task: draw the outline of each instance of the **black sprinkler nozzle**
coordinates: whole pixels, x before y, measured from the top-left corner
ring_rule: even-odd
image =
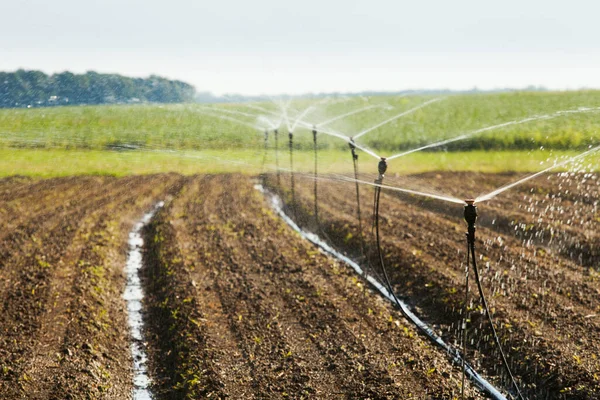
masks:
[[[387,163],[386,158],[382,157],[381,158],[378,164],[378,169],[379,175],[377,179],[375,181],[376,184],[382,184],[384,177],[384,175],[387,170]]]
[[[387,163],[386,158],[382,157],[378,165],[378,170],[381,177],[383,177],[385,173],[387,170]]]
[[[468,230],[467,237],[470,243],[474,243],[475,239],[475,230],[476,230],[475,226],[477,219],[478,215],[477,208],[474,203],[475,201],[472,199],[465,200],[466,205],[464,207],[464,218],[468,225]]]
[[[290,142],[293,138],[293,134],[294,133],[290,132],[289,131],[288,136],[290,140]]]
[[[352,138],[350,138],[350,140],[348,143],[349,146],[351,150],[352,156],[354,160],[358,160],[358,155],[356,152],[356,147]]]

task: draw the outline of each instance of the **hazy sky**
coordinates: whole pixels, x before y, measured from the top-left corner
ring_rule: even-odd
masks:
[[[435,88],[467,89],[476,86],[480,88],[519,87],[538,85],[559,89],[587,87],[600,88],[600,2],[575,0],[432,1],[262,0],[249,1],[203,0],[51,0],[2,0],[0,19],[0,70],[39,69],[49,73],[63,70],[113,72],[134,76],[160,75],[190,82],[201,92],[259,94]]]

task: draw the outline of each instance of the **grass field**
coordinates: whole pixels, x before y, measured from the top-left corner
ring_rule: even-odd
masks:
[[[0,177],[16,175],[47,177],[82,175],[103,175],[120,176],[166,172],[173,171],[188,175],[192,174],[239,173],[254,175],[263,172],[275,172],[274,152],[270,152],[263,171],[262,164],[263,154],[255,150],[216,150],[165,152],[131,151],[123,152],[100,150],[30,149],[0,149]],[[505,172],[537,172],[552,153],[551,159],[568,157],[578,154],[573,151],[532,151],[497,151],[493,152],[471,151],[461,152],[415,153],[409,156],[390,162],[389,173],[401,175],[434,171],[474,171],[490,173]],[[319,159],[319,173],[347,173],[352,170],[352,163],[349,152],[334,150],[320,151]],[[297,151],[293,154],[295,171],[312,173],[314,163],[313,152]],[[369,157],[360,157],[360,171],[377,173],[376,160]],[[280,168],[289,168],[289,155],[285,150],[280,153]],[[594,171],[600,164],[600,155],[596,154],[587,158]]]
[[[257,104],[92,106],[0,110],[0,176],[18,174],[48,176],[92,173],[118,175],[172,171],[187,173],[237,172],[254,173],[261,171],[264,134],[251,126],[265,124],[257,115],[265,115],[276,125],[280,123],[279,143],[281,166],[286,167],[288,142],[286,123],[275,115],[280,112],[274,102]],[[553,156],[574,155],[600,142],[600,112],[590,111],[511,125],[480,133],[448,145],[440,152],[421,153],[393,162],[400,174],[433,170],[529,171],[538,171],[549,153],[539,149],[554,150]],[[361,137],[358,141],[385,156],[490,126],[542,115],[552,115],[558,111],[600,107],[600,91],[528,92],[445,96],[439,101],[389,123]],[[333,122],[322,128],[353,135],[432,99],[425,96],[378,96],[366,97],[335,98],[328,101],[294,100],[287,109],[291,119],[311,104],[316,107],[303,118],[306,122],[319,124],[345,113],[371,106],[375,107]],[[321,134],[319,140],[321,171],[326,172],[351,171],[347,146],[342,140]],[[308,171],[312,166],[312,135],[300,124],[295,132],[296,167]],[[144,151],[112,151],[123,146],[143,147]],[[375,160],[365,155],[361,159],[363,171]],[[268,145],[274,146],[271,132]],[[226,118],[237,118],[241,123]],[[257,106],[269,111],[251,108]]]

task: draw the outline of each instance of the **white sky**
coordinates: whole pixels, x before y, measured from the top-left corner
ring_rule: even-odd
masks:
[[[262,94],[439,88],[469,89],[475,86],[482,89],[539,85],[557,89],[589,87],[600,88],[600,2],[591,0],[505,0],[496,2],[448,0],[420,1],[262,0],[249,1],[205,0],[0,0],[0,70],[39,69],[49,73],[67,70],[80,73],[90,70],[136,76],[155,74],[183,80],[195,85],[197,90],[224,93]]]

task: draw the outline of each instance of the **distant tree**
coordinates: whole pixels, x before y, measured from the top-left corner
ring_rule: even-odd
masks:
[[[15,107],[28,107],[73,104],[96,104],[142,102],[177,103],[194,101],[195,88],[185,82],[169,80],[158,76],[153,75],[148,78],[132,78],[114,74],[100,74],[92,70],[80,75],[69,72],[63,72],[49,76],[40,71],[31,71],[20,70],[13,72],[0,72],[0,108]]]

